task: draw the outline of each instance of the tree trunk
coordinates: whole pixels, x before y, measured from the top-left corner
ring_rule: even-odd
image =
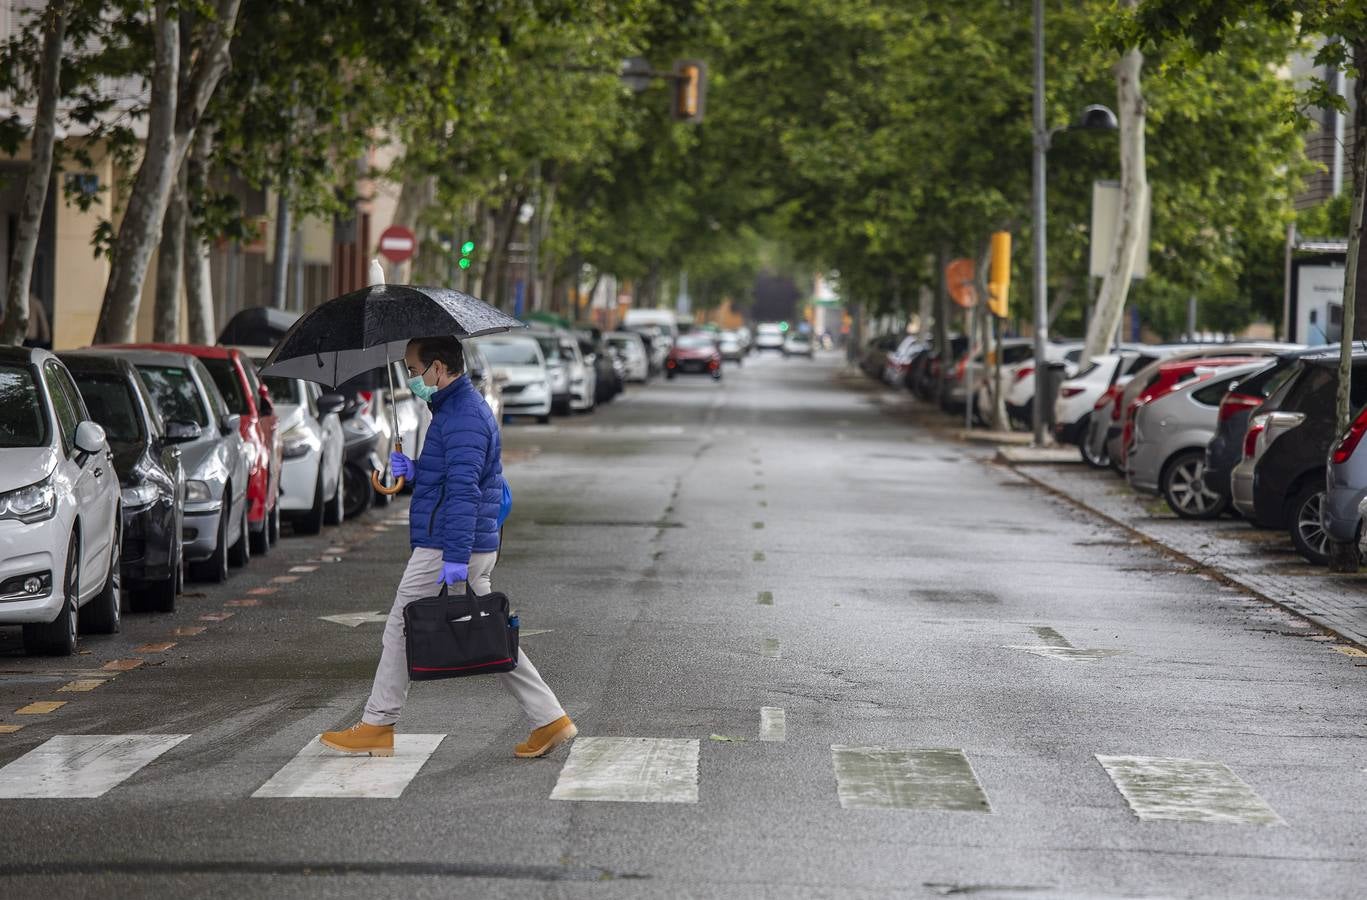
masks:
[[[274,308],[283,310],[288,308],[289,278],[293,225],[290,206],[291,180],[288,172],[282,177],[278,187],[272,269],[271,303]]]
[[[187,215],[185,225],[186,231],[184,255],[188,341],[198,344],[212,344],[215,339],[215,311],[210,268],[209,245],[202,235],[200,222],[192,215]],[[187,197],[201,197],[207,181],[208,160],[212,150],[212,134],[206,130],[196,137],[195,146],[187,162]]]
[[[435,201],[436,187],[436,176],[421,174],[406,174],[401,184],[400,192],[391,224],[402,226],[410,230],[417,237],[416,258],[405,264],[401,270],[401,278],[411,282],[416,281],[415,271],[421,263],[423,244],[420,226],[425,210]]]
[[[1117,86],[1120,141],[1121,191],[1120,210],[1107,269],[1088,330],[1084,350],[1078,365],[1085,368],[1093,356],[1107,352],[1113,344],[1121,321],[1137,258],[1147,210],[1148,196],[1145,156],[1145,107],[1140,84],[1143,54],[1135,47],[1125,53],[1115,67]],[[1127,5],[1133,7],[1138,0],[1127,0]]]
[[[49,9],[43,28],[43,42],[38,83],[37,103],[31,141],[31,155],[25,175],[25,188],[12,251],[4,314],[3,344],[18,345],[24,341],[28,329],[30,288],[32,273],[51,173],[55,138],[55,122],[67,11],[65,3],[54,3]]]
[[[1359,285],[1360,257],[1363,248],[1364,210],[1367,196],[1367,78],[1358,77],[1354,86],[1354,142],[1352,158],[1353,176],[1353,198],[1345,274],[1344,300],[1338,388],[1336,399],[1336,435],[1347,431],[1352,413],[1350,405],[1354,341],[1367,338],[1367,316],[1359,317],[1360,305],[1367,305],[1358,294],[1367,284]],[[1354,65],[1360,73],[1367,64],[1367,40],[1353,44]]]
[[[180,168],[165,214],[158,252],[154,317],[154,340],[163,343],[177,342],[180,337],[181,286],[188,214],[187,180],[189,164],[188,160]]]

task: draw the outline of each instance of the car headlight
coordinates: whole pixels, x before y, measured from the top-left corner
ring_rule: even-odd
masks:
[[[286,432],[283,437],[283,458],[288,459],[295,459],[305,456],[310,450],[315,449],[313,436],[306,430],[299,427],[295,427]]]
[[[148,483],[141,483],[122,488],[121,492],[122,502],[125,509],[140,509],[151,505],[158,500],[158,492],[156,486]]]
[[[207,482],[196,480],[190,480],[186,482],[186,502],[209,502],[213,499],[211,490]]]
[[[56,511],[56,494],[49,477],[41,482],[0,494],[0,519],[17,520],[26,523],[35,523],[52,518]]]

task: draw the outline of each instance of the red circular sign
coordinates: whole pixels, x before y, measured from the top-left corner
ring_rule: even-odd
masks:
[[[400,263],[409,259],[414,255],[416,248],[416,238],[413,232],[405,227],[393,224],[380,235],[378,252],[387,259],[395,263]]]

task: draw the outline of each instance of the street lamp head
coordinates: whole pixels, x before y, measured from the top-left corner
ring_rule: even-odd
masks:
[[[1073,129],[1078,130],[1118,130],[1117,118],[1114,112],[1107,106],[1100,104],[1086,106]]]

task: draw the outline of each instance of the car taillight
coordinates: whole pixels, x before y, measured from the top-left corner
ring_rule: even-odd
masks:
[[[1346,462],[1352,455],[1367,430],[1367,408],[1364,408],[1351,423],[1347,432],[1332,453],[1332,463],[1339,464]]]
[[[1086,388],[1075,386],[1061,388],[1060,395],[1064,398],[1070,398],[1083,394]]]
[[[1023,366],[1017,370],[1014,379],[1016,382],[1020,382],[1025,378],[1033,374],[1034,370],[1033,366]]]
[[[1113,404],[1119,392],[1115,386],[1107,389],[1094,405],[1094,411],[1099,411]],[[1115,419],[1114,410],[1111,418]]]
[[[1256,442],[1259,435],[1265,428],[1265,420],[1251,423],[1245,435],[1243,445],[1243,457],[1248,460],[1255,456]]]
[[[1264,401],[1260,396],[1235,393],[1230,393],[1223,398],[1218,408],[1218,421],[1223,422],[1242,412],[1256,408]]]

